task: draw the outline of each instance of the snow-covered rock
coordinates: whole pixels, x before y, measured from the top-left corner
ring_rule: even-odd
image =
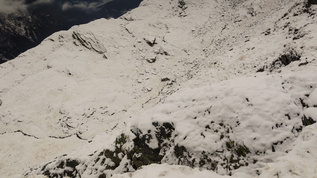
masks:
[[[317,120],[316,104],[317,73],[316,63],[317,37],[316,6],[314,1],[276,0],[213,1],[203,0],[192,1],[180,0],[144,0],[138,8],[127,13],[118,19],[100,19],[87,24],[73,27],[69,30],[56,33],[46,39],[39,46],[28,51],[11,61],[0,65],[0,131],[2,144],[8,145],[0,148],[1,162],[0,176],[5,177],[20,175],[27,177],[44,175],[50,177],[108,177],[112,175],[119,177],[141,177],[156,169],[158,173],[152,177],[173,176],[210,177],[232,175],[236,177],[297,177],[316,177],[315,124]],[[146,166],[153,163],[162,164]]]
[[[174,165],[172,166],[165,164],[158,165],[154,164],[153,165],[147,166],[138,171],[134,173],[130,173],[122,174],[123,175],[117,174],[112,177],[115,178],[126,178],[130,177],[135,178],[142,178],[155,177],[176,178],[184,178],[203,177],[224,178],[228,178],[231,176],[222,176],[214,173],[210,171],[201,171],[197,169],[192,169],[188,167]]]

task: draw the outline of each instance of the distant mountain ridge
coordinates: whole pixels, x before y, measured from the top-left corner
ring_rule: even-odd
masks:
[[[138,6],[142,0],[113,0],[97,8],[97,11],[87,12],[81,9],[71,9],[64,11],[62,9],[62,4],[66,2],[71,2],[71,0],[59,0],[51,4],[42,4],[30,7],[27,11],[21,10],[17,12],[9,14],[0,14],[0,64],[14,58],[21,53],[39,44],[44,39],[56,31],[66,30],[75,25],[83,24],[96,19],[103,18],[117,18],[129,10]],[[31,3],[33,1],[27,1],[27,3]]]

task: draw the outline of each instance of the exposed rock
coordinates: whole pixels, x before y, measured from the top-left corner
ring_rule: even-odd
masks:
[[[302,120],[302,122],[304,126],[308,126],[313,124],[317,122],[316,121],[312,119],[312,118],[308,116],[308,117],[305,115],[303,115]]]
[[[157,45],[156,41],[156,37],[152,36],[148,36],[144,37],[145,42],[150,46],[153,47],[156,43]]]
[[[184,0],[178,0],[178,7],[180,8],[184,8],[184,7],[186,4]]]
[[[131,143],[128,142],[129,136],[122,134],[117,138],[114,144],[116,149],[112,150],[106,149],[95,153],[91,155],[92,161],[77,160],[69,158],[67,156],[59,158],[59,160],[49,163],[43,166],[38,172],[49,177],[59,177],[68,176],[76,178],[81,177],[88,174],[92,175],[96,175],[100,177],[112,175],[119,166],[120,166],[120,170],[117,170],[122,173],[132,171],[137,169],[143,166],[148,165],[154,163],[161,163],[163,156],[160,152],[161,152],[163,148],[167,147],[167,141],[172,138],[172,136],[174,129],[173,125],[169,123],[153,123],[154,128],[155,126],[154,134],[156,138],[159,142],[159,148],[153,148],[149,145],[152,138],[152,133],[143,134],[140,130],[136,129],[132,131],[135,137],[132,141],[132,147],[130,147]]]
[[[316,5],[317,4],[317,0],[306,0],[306,6],[309,7],[313,5]]]
[[[47,176],[51,178],[56,177],[64,177],[66,176],[76,178],[81,178],[80,174],[76,167],[77,166],[79,165],[79,161],[71,159],[68,159],[64,160],[60,160],[57,164],[56,168],[53,170],[46,169],[45,165],[42,170],[43,171],[43,175]]]
[[[297,61],[299,61],[301,57],[299,53],[298,53],[293,49],[289,49],[291,50],[288,50],[283,54],[278,57],[278,59],[277,59],[271,63],[271,64],[267,66],[263,66],[263,67],[257,70],[257,72],[265,72],[263,71],[268,70],[270,72],[277,70],[288,65],[292,62]],[[301,65],[303,64],[298,64]]]
[[[167,77],[161,79],[162,82],[169,81],[171,80]]]
[[[148,56],[146,59],[147,62],[150,63],[155,63],[157,59],[157,57],[153,55],[154,56]]]
[[[93,50],[100,54],[105,53],[107,51],[106,49],[100,41],[96,38],[94,34],[90,32],[86,32],[78,30],[74,30],[72,36],[76,41],[77,39],[79,43],[88,49]]]

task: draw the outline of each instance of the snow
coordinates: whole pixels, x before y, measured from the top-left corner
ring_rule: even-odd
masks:
[[[309,95],[309,97],[307,101],[307,104],[311,107],[317,106],[317,89],[314,89]]]
[[[317,118],[316,119],[317,115],[317,108],[308,108],[304,110],[304,115],[307,117],[312,118],[315,122]]]
[[[66,152],[70,152],[76,147],[80,147],[84,145],[84,141],[78,140],[75,136],[63,139],[55,139],[51,138],[45,139],[37,139],[30,137],[26,137],[17,132],[18,133],[10,133],[0,136],[0,144],[2,145],[0,151],[0,158],[2,161],[0,162],[1,172],[1,177],[9,177],[14,176],[21,177],[21,172],[25,172],[29,170],[35,162],[39,164],[45,164],[50,161],[52,158],[60,156]]]
[[[311,8],[312,13],[303,12],[304,1],[263,0],[249,1],[209,1],[205,0],[185,1],[185,7],[179,7],[176,0],[144,0],[139,7],[127,13],[118,19],[101,19],[53,34],[36,47],[27,51],[15,59],[0,65],[0,133],[0,177],[42,177],[40,169],[45,165],[55,171],[62,173],[63,169],[54,169],[57,164],[68,159],[77,160],[82,163],[75,168],[82,172],[82,177],[96,177],[100,173],[113,174],[114,177],[226,177],[230,174],[234,177],[317,177],[316,128],[316,124],[304,125],[302,121],[305,117],[317,121],[316,25],[315,4]],[[104,170],[97,160],[98,154],[104,150],[114,151],[116,147],[115,142],[119,135],[125,133],[127,141],[121,148],[126,151],[133,147],[133,140],[136,136],[129,130],[139,130],[152,136],[148,143],[150,149],[160,148],[160,140],[155,135],[157,128],[153,123],[172,123],[174,129],[170,140],[165,140],[171,147],[165,148],[162,163],[145,166],[136,171],[123,174],[127,168],[134,171],[125,152],[120,152],[120,165],[113,170]],[[241,158],[239,164],[249,164],[230,171],[220,166],[213,171],[197,164],[193,168],[179,165],[173,149],[177,146],[184,146],[190,155],[198,160],[202,157],[202,152],[220,163],[236,153],[228,148],[230,144],[247,148],[251,152]],[[285,65],[279,60],[282,55],[293,54],[289,51],[297,52],[299,58]],[[115,164],[110,159],[105,158],[106,166]],[[72,167],[65,167],[69,172]]]
[[[202,177],[223,178],[228,178],[231,176],[222,176],[212,172],[208,171],[201,171],[197,169],[192,169],[188,167],[182,166],[178,166],[174,165],[172,166],[165,164],[158,165],[152,164],[154,165],[147,166],[133,173],[128,173],[120,175],[121,174],[114,175],[111,177],[116,178],[126,178],[130,177],[135,178],[159,177],[172,178],[183,178]]]
[[[161,123],[170,122],[175,125],[175,145],[184,146],[194,152],[208,151],[213,152],[223,150],[223,146],[229,140],[221,139],[220,134],[225,134],[227,128],[222,128],[220,124],[230,127],[230,134],[228,131],[228,137],[238,143],[244,145],[252,152],[262,151],[266,150],[267,154],[259,156],[254,155],[254,159],[264,162],[268,160],[273,160],[280,155],[285,155],[285,149],[290,143],[296,139],[298,133],[294,132],[294,128],[301,127],[302,107],[297,101],[299,96],[303,96],[311,91],[310,87],[305,87],[306,84],[317,80],[315,71],[309,74],[308,72],[292,74],[246,77],[229,80],[205,87],[181,90],[166,99],[164,103],[145,112],[140,116],[136,117],[133,126],[139,129],[144,133],[153,127],[152,123],[157,122]],[[315,118],[316,112],[316,108],[309,108],[303,111],[306,116]],[[293,85],[288,89],[283,88],[283,82],[291,80]],[[273,144],[282,141],[282,146],[277,145],[274,151],[270,151]]]
[[[316,163],[316,158],[317,154],[316,149],[316,125],[312,125],[307,127],[306,127],[300,135],[293,144],[291,151],[285,156],[278,158],[276,162],[267,164],[263,169],[260,177],[271,177],[275,176],[284,177],[315,177],[317,168]]]

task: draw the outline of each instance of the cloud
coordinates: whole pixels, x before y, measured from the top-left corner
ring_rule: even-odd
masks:
[[[52,3],[55,1],[53,0],[36,0],[36,1],[31,4],[37,5],[35,4],[45,4]]]
[[[100,0],[80,1],[76,1],[66,0],[66,2],[62,4],[61,5],[59,0],[0,0],[0,13],[6,13],[4,14],[13,13],[19,11],[23,11],[28,9],[30,7],[37,7],[35,6],[52,3],[59,6],[58,7],[64,11],[70,10],[73,9],[81,10],[87,12],[92,12],[97,10],[103,5],[113,0]]]
[[[23,11],[27,10],[28,7],[32,5],[46,4],[54,2],[54,0],[32,0],[32,1],[28,3],[28,1],[24,0],[0,0],[0,13],[8,14],[9,13],[14,13],[18,11]]]
[[[90,12],[98,10],[99,7],[113,0],[100,0],[96,2],[81,2],[73,3],[67,2],[62,5],[62,10],[65,11],[72,9],[78,9],[88,12]]]
[[[0,13],[5,13],[5,14],[10,13],[17,12],[15,11],[21,10],[25,10],[27,6],[25,5],[23,0],[0,0]]]

